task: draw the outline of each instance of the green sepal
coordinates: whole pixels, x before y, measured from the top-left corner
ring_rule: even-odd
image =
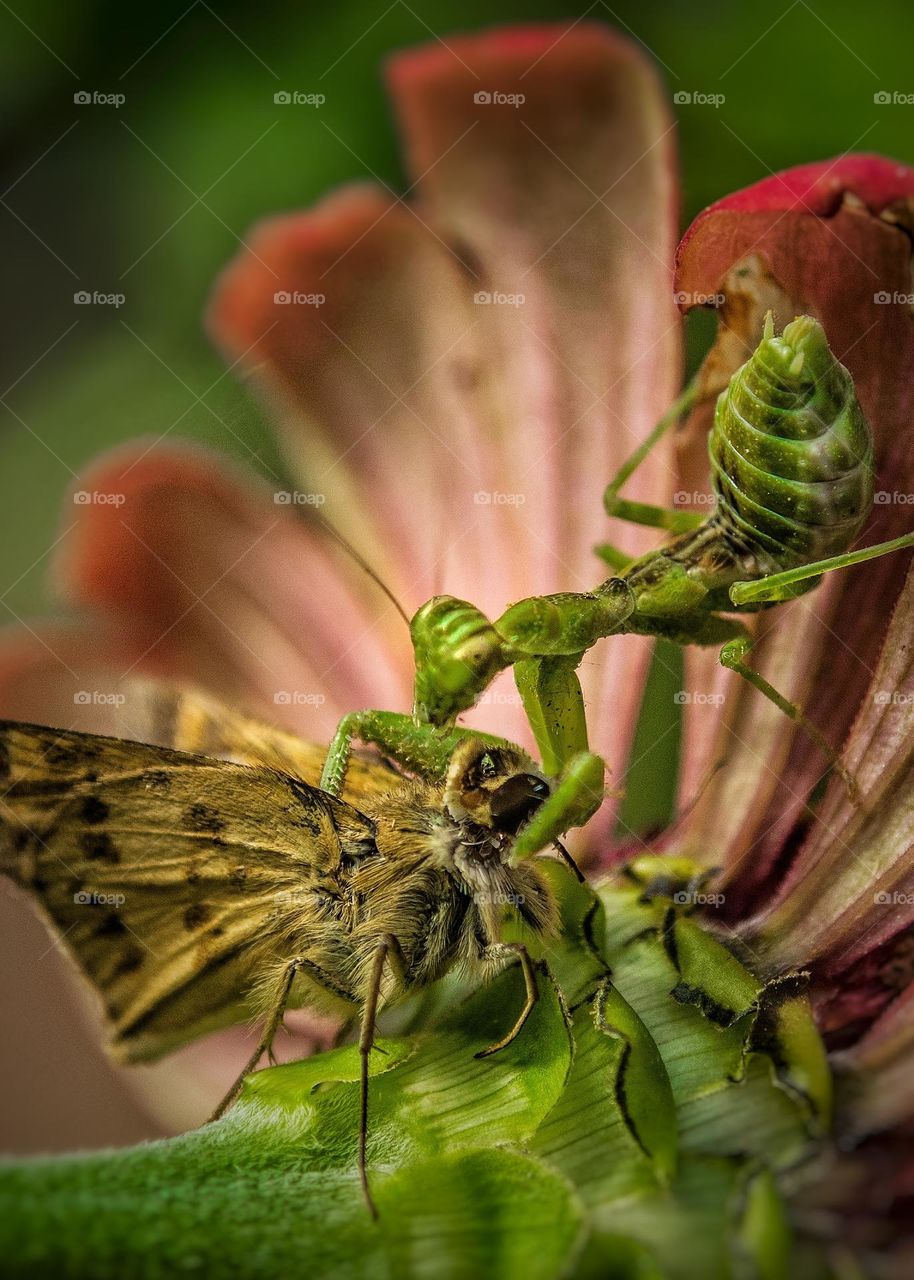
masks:
[[[731,1026],[755,1008],[764,984],[753,976],[723,945],[690,920],[679,915],[673,907],[666,914],[663,927],[664,946],[679,975],[679,980],[671,994],[682,1004],[694,1004],[712,1021],[723,1027]]]

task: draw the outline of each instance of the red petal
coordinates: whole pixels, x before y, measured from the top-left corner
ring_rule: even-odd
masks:
[[[695,220],[679,248],[676,287],[686,298],[725,292],[719,348],[712,355],[716,374],[730,371],[743,357],[745,344],[755,345],[767,299],[780,299],[781,324],[802,310],[817,316],[825,326],[833,351],[850,368],[876,440],[877,489],[893,494],[914,494],[914,457],[910,445],[914,408],[914,383],[899,372],[914,366],[914,317],[905,300],[912,290],[911,240],[904,227],[914,223],[914,171],[878,156],[850,156],[774,176],[713,206]],[[693,816],[686,838],[689,846],[736,870],[747,902],[769,874],[787,842],[794,842],[808,794],[825,767],[820,752],[781,716],[753,708],[757,695],[729,676],[719,682],[728,697],[724,717],[711,717],[702,707],[691,717],[689,756],[691,785],[710,760],[724,754],[728,761]],[[841,745],[863,696],[882,641],[886,617],[900,591],[909,556],[897,554],[839,574],[805,598],[772,611],[763,628],[770,633],[753,652],[753,663],[783,692],[802,701],[831,742]],[[911,506],[891,500],[876,507],[858,543],[863,546],[909,530]],[[693,484],[698,472],[708,477],[703,441],[708,418],[699,416],[683,465]],[[711,679],[712,654],[693,660],[691,680],[701,689]],[[749,263],[748,283],[742,282],[733,268]],[[765,727],[756,731],[748,717],[760,718]],[[888,305],[876,300],[880,293],[897,299]]]

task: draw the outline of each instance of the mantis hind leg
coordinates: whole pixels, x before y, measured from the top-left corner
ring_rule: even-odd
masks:
[[[680,423],[705,396],[698,374],[696,374],[643,441],[622,465],[604,492],[604,506],[608,515],[641,525],[658,528],[675,533],[688,532],[701,524],[705,517],[701,513],[684,510],[669,510],[653,505],[619,498],[619,492],[628,479],[667,432]]]
[[[759,602],[773,603],[792,598],[801,593],[795,586],[834,570],[855,565],[900,550],[914,546],[914,533],[862,549],[815,562],[753,581],[735,583],[730,590],[730,598],[736,606]]]
[[[732,625],[736,633],[720,650],[719,660],[726,669],[736,672],[796,724],[816,745],[828,761],[830,766],[841,779],[850,799],[855,805],[859,803],[859,794],[856,781],[842,763],[837,753],[819,729],[804,713],[801,707],[783,695],[745,661],[752,647],[752,637],[735,621]]]

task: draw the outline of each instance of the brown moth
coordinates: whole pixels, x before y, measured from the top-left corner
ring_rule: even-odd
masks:
[[[271,1044],[287,1008],[302,1007],[361,1018],[360,1178],[372,1213],[365,1168],[369,1058],[379,1003],[432,983],[455,965],[482,976],[519,959],[526,980],[526,1003],[513,1029],[483,1054],[495,1052],[517,1036],[537,997],[533,969],[524,945],[500,940],[506,911],[514,912],[534,933],[549,935],[557,929],[557,910],[548,881],[534,858],[512,867],[507,860],[513,837],[550,790],[547,781],[521,749],[466,739],[454,754],[443,782],[408,777],[380,759],[353,759],[341,800],[316,787],[325,751],[192,695],[157,691],[148,702],[147,735],[180,748],[12,722],[0,722],[0,869],[36,899],[62,944],[99,994],[110,1025],[110,1050],[125,1063],[155,1058],[206,1032],[255,1018],[265,1023],[255,1051],[213,1117],[222,1114]]]

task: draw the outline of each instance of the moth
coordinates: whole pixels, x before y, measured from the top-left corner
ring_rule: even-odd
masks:
[[[110,1048],[117,1060],[135,1062],[158,1057],[206,1032],[254,1018],[263,1019],[263,1036],[213,1118],[232,1104],[245,1077],[270,1050],[286,1009],[300,1007],[360,1018],[361,1102],[358,1167],[366,1202],[374,1213],[367,1177],[368,1067],[379,1004],[430,984],[456,965],[483,978],[514,961],[522,966],[527,998],[511,1030],[479,1056],[495,1053],[517,1037],[538,995],[532,963],[523,943],[501,940],[507,912],[544,937],[556,932],[558,911],[547,879],[535,858],[511,863],[513,841],[554,791],[550,781],[520,748],[467,735],[459,739],[441,778],[412,777],[381,757],[350,759],[344,795],[335,796],[317,786],[326,751],[187,693],[159,694],[153,701],[148,736],[175,743],[167,746],[13,722],[0,723],[0,869],[36,900],[67,951],[101,997],[110,1027]]]

